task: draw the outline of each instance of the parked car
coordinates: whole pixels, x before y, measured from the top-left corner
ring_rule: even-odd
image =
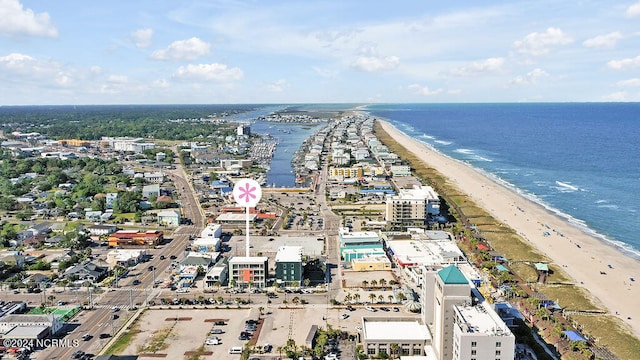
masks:
[[[107,333],[101,333],[99,336],[100,339],[104,339],[112,337],[111,336],[111,335]]]
[[[221,329],[215,328],[210,331],[210,334],[221,334],[225,332]]]
[[[370,306],[365,306],[365,309],[372,312],[376,312],[378,310]]]
[[[91,339],[92,338],[94,337],[92,335],[87,333],[86,335],[85,333],[82,337],[82,340],[85,341],[87,341]]]
[[[341,319],[343,319],[343,320],[348,318],[349,316],[350,315],[345,313],[341,315]]]
[[[346,307],[346,310],[350,311],[354,311],[356,310],[353,306],[349,305]]]
[[[393,307],[392,310],[394,312],[399,312],[400,311],[398,307]]]
[[[220,321],[215,321],[214,324],[217,325],[226,325],[226,322],[224,321],[218,320]]]

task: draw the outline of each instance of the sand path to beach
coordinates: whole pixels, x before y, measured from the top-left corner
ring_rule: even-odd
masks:
[[[625,255],[619,250],[584,232],[560,217],[502,185],[495,182],[480,172],[465,164],[434,151],[417,140],[406,135],[387,122],[381,121],[384,130],[427,164],[445,176],[476,203],[488,211],[497,219],[508,225],[559,266],[570,276],[593,296],[595,301],[628,324],[636,337],[640,337],[640,261]],[[543,232],[549,232],[550,236],[545,236]]]

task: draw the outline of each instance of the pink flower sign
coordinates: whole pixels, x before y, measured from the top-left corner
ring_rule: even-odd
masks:
[[[245,207],[253,207],[257,205],[261,198],[262,193],[260,185],[256,181],[252,179],[242,179],[235,183],[233,191],[233,195],[234,199],[240,206]]]

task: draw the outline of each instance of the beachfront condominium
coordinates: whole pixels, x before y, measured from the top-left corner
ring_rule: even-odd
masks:
[[[463,273],[454,264],[441,269],[425,268],[422,298],[422,320],[431,330],[433,351],[438,360],[484,360],[488,359],[513,360],[514,354],[515,338],[506,325],[489,305],[481,297]]]
[[[440,204],[439,195],[429,186],[414,186],[413,188],[407,189],[400,189],[397,195],[386,196],[386,212],[385,219],[390,229],[403,230],[409,227],[417,227],[424,226],[431,217],[435,217],[440,215]]]

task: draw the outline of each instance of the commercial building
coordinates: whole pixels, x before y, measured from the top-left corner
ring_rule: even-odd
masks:
[[[267,286],[268,270],[268,257],[241,257],[235,256],[229,259],[229,273],[230,283],[234,282],[236,287],[242,287],[263,288]]]
[[[181,215],[179,211],[175,210],[165,210],[158,212],[157,216],[158,220],[158,224],[170,227],[176,227],[180,225],[181,219]]]
[[[431,343],[431,336],[426,326],[420,323],[414,318],[390,317],[362,317],[362,337],[363,349],[369,357],[377,357],[385,354],[393,356],[398,355],[412,355],[416,356],[423,355],[425,347]]]
[[[275,259],[276,265],[276,272],[275,276],[277,281],[287,286],[293,285],[291,283],[297,282],[298,286],[301,284],[303,275],[302,258],[302,247],[298,246],[279,246]]]
[[[372,255],[359,258],[351,258],[351,266],[352,270],[357,271],[373,271],[392,270],[392,263],[386,255]]]
[[[350,232],[348,228],[339,228],[340,255],[348,264],[353,259],[368,256],[384,255],[384,251],[378,233],[374,232]]]
[[[138,263],[145,257],[147,253],[145,249],[114,249],[114,250],[107,252],[106,263],[112,268],[115,266],[121,266],[125,267],[132,266]]]
[[[25,335],[24,327],[27,330],[34,330],[32,331],[27,331],[36,338],[40,338],[52,335],[56,335],[62,328],[64,324],[58,317],[51,314],[43,314],[39,315],[35,314],[13,314],[0,317],[0,332],[5,336],[11,332],[17,333],[19,328],[23,328],[19,335]]]
[[[160,244],[163,240],[163,231],[148,231],[142,232],[135,230],[121,230],[109,235],[109,246],[117,247],[118,246],[148,246],[152,247]]]

